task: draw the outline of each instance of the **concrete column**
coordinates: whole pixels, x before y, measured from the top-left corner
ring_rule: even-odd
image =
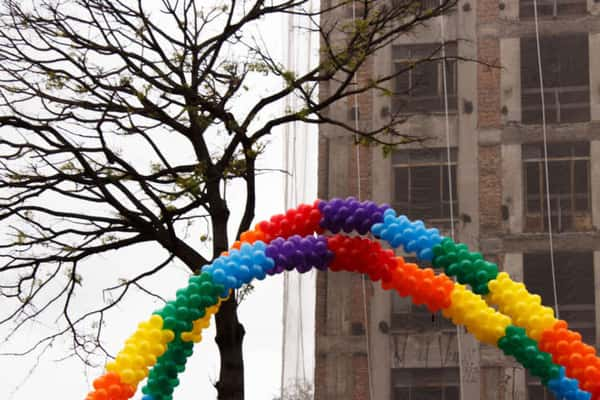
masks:
[[[500,53],[502,70],[501,75],[500,95],[501,105],[505,111],[503,114],[503,122],[521,121],[521,92],[520,59],[520,38],[505,38],[500,40]],[[516,3],[517,14],[518,12],[518,3],[511,1],[509,3]]]
[[[369,327],[370,372],[370,376],[372,383],[374,399],[371,400],[387,399],[391,399],[391,368],[392,362],[391,357],[389,332],[382,332],[379,328],[381,322],[386,322],[388,327],[392,324],[390,323],[391,311],[391,292],[380,289],[380,285],[369,282],[375,289],[370,300]]]
[[[523,282],[523,253],[506,253],[505,256],[503,266],[503,270],[509,274],[514,281]]]
[[[525,371],[522,367],[518,366],[519,367],[507,367],[504,369],[505,381],[505,400],[526,400],[527,398]],[[523,281],[524,274],[523,269],[523,253],[506,253],[505,256],[503,266],[503,270],[509,274],[513,280],[521,282]]]
[[[595,229],[600,229],[600,140],[596,140],[590,142],[590,169],[591,175],[590,179],[591,187],[591,196],[592,218],[593,225]]]
[[[457,234],[457,238],[473,249],[478,248],[479,226],[479,190],[477,121],[478,111],[478,100],[477,63],[460,63],[458,79],[459,110],[457,127],[459,152],[458,153],[458,166],[457,187],[459,206],[459,216],[461,220]],[[461,400],[479,400],[481,396],[480,345],[473,336],[465,333],[464,329],[460,328],[458,332],[458,338],[460,342],[461,386]],[[471,2],[473,9],[467,13],[459,6],[457,29],[457,37],[464,39],[459,42],[458,51],[460,56],[469,59],[478,59],[477,40],[477,12],[478,2]],[[471,104],[471,113],[467,112],[466,105]]]
[[[503,190],[502,199],[503,206],[508,207],[508,229],[509,233],[519,233],[523,231],[523,217],[524,213],[523,194],[523,179],[522,156],[522,150],[520,144],[501,145],[502,163],[502,186]]]
[[[597,50],[600,49],[600,33],[589,34],[589,61],[590,69],[589,67],[590,78],[590,102],[591,120],[593,121],[600,120],[600,68],[597,67],[600,65],[600,52]],[[595,0],[590,0],[593,4]],[[594,7],[599,7],[596,3]]]
[[[504,400],[527,400],[527,396],[526,379],[525,369],[520,366],[518,367],[508,367],[504,369]]]

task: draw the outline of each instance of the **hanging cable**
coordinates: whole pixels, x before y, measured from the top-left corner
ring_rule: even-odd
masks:
[[[450,222],[451,234],[453,241],[455,237],[454,204],[453,183],[453,177],[451,163],[450,130],[450,124],[448,98],[446,54],[445,41],[445,26],[444,15],[438,17],[440,20],[440,26],[442,65],[442,80],[444,100],[445,131],[446,145],[447,166],[448,190]],[[459,367],[460,399],[464,400],[464,392],[463,388],[464,378],[464,371],[462,359],[463,354],[461,345],[463,334],[462,330],[459,325],[456,325],[457,339],[458,357]],[[442,7],[444,0],[439,0],[439,6]]]
[[[560,318],[559,314],[557,286],[554,255],[552,224],[551,209],[548,157],[547,132],[546,125],[545,97],[542,65],[538,15],[537,4],[537,0],[533,0],[535,31],[537,56],[538,70],[540,85],[540,93],[542,113],[542,130],[543,138],[544,158],[545,182],[546,197],[547,217],[551,267],[551,274],[553,287],[554,305],[556,317]]]
[[[367,363],[367,376],[369,392],[369,399],[374,400],[374,396],[373,385],[371,377],[371,365],[370,344],[369,325],[368,320],[367,295],[365,279],[361,277],[362,300],[363,306],[363,319],[366,343]],[[356,150],[356,163],[357,185],[357,197],[360,202],[362,193],[361,181],[361,171],[360,150],[359,137],[357,133],[355,134]],[[358,95],[356,92],[353,96],[354,108],[354,127],[356,133],[359,129],[359,108]],[[352,16],[353,24],[356,25],[356,1],[352,0]],[[357,70],[353,78],[355,89],[358,87],[358,72]]]
[[[286,353],[288,331],[287,326],[287,317],[289,305],[289,277],[287,273],[283,273],[283,299],[282,322],[282,346],[280,387],[281,385],[281,398],[284,399],[286,388]],[[284,176],[284,210],[289,207],[290,200],[289,169],[290,169],[289,156],[290,124],[285,124],[282,147]],[[287,65],[292,67],[293,61],[293,53],[292,53],[294,37],[293,36],[294,14],[290,13],[288,17],[288,26],[283,28],[285,29],[288,42],[287,53]],[[291,107],[291,100],[289,96],[285,98],[285,106],[287,110]]]

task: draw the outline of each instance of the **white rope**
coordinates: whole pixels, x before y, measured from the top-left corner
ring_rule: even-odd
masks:
[[[370,346],[369,323],[367,303],[367,294],[365,280],[362,276],[361,279],[362,298],[363,308],[363,319],[366,343],[367,365],[367,376],[369,392],[369,399],[374,400],[374,396],[373,383],[371,377],[371,361]],[[360,202],[362,197],[361,176],[360,144],[356,142],[356,162],[357,184],[357,197]],[[358,133],[359,125],[359,110],[358,95],[356,92],[353,96],[354,106],[354,128]],[[352,16],[353,22],[355,25],[356,17],[356,2],[352,1]],[[358,70],[353,78],[355,89],[358,87]]]
[[[540,84],[540,92],[542,112],[542,127],[544,154],[545,185],[546,193],[546,202],[548,217],[547,216],[548,227],[552,281],[553,287],[554,305],[556,317],[560,319],[559,314],[557,288],[554,254],[552,225],[549,176],[548,159],[547,133],[546,124],[545,99],[542,64],[541,59],[541,52],[537,4],[537,0],[533,0],[534,12],[535,31],[537,54],[538,69]]]
[[[281,379],[281,398],[284,399],[286,388],[285,374],[286,366],[286,352],[288,331],[287,317],[289,305],[289,295],[288,291],[289,285],[289,274],[283,273],[283,293],[282,332]],[[290,197],[289,172],[290,167],[289,152],[289,143],[291,131],[290,124],[284,124],[284,134],[282,146],[283,148],[283,166],[285,174],[284,177],[284,210],[288,209],[290,202]],[[287,55],[287,65],[292,67],[293,61],[293,51],[292,53],[294,39],[293,34],[294,18],[294,14],[289,14],[288,19],[288,25],[286,31],[286,35],[288,40]],[[289,96],[285,98],[285,106],[287,110],[291,107],[291,100]]]
[[[447,162],[448,190],[450,205],[449,209],[450,213],[451,236],[454,241],[455,236],[455,226],[453,204],[453,178],[451,164],[450,129],[450,124],[448,100],[447,75],[445,40],[445,27],[444,16],[439,16],[440,22],[440,31],[442,47],[441,46],[442,60],[442,79],[444,99],[445,129]],[[462,330],[460,326],[456,324],[459,371],[459,391],[460,399],[464,400],[464,372],[462,358]],[[439,0],[440,8],[443,4],[443,0]]]

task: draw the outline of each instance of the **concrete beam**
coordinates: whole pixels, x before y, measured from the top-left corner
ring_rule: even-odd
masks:
[[[519,253],[524,251],[535,252],[542,252],[548,250],[548,233],[537,233],[525,234],[506,235],[500,238],[482,238],[480,241],[480,251],[485,254],[493,254],[506,252],[511,253]],[[571,232],[569,233],[554,234],[553,241],[555,251],[586,251],[595,250],[600,251],[600,232]]]
[[[318,355],[347,354],[353,354],[366,355],[366,337],[362,335],[361,336],[341,335],[332,335],[324,336],[319,336],[319,342]]]
[[[600,122],[596,121],[591,122],[562,124],[564,125],[551,124],[547,125],[547,136],[549,140],[553,142],[566,141],[577,141],[600,140]],[[500,140],[504,144],[517,144],[539,142],[543,140],[541,126],[536,124],[528,125],[512,123],[503,128]]]
[[[551,35],[581,33],[600,33],[600,17],[590,15],[586,15],[579,18],[563,19],[559,23],[554,19],[540,19],[539,22],[540,35]],[[505,19],[499,19],[495,22],[478,24],[478,35],[483,38],[505,38],[529,36],[535,35],[535,25],[533,20]]]

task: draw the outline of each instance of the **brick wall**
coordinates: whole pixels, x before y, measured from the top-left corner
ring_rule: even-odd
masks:
[[[479,180],[480,214],[480,232],[481,236],[491,236],[496,235],[502,230],[502,219],[501,210],[502,204],[501,153],[499,144],[492,146],[481,146],[479,150],[479,168],[480,176]]]
[[[336,356],[331,354],[319,355],[320,345],[320,337],[327,335],[328,279],[335,279],[335,274],[319,273],[317,277],[316,300],[316,316],[315,400],[326,400],[328,392],[339,392],[339,388],[327,388],[327,374],[332,372],[327,371],[327,358]],[[347,192],[362,199],[370,199],[372,195],[372,149],[364,146],[352,146],[347,162],[348,171]],[[351,374],[346,381],[348,386],[343,390],[347,393],[352,393],[352,400],[369,400],[367,357],[365,347],[365,354],[347,354],[352,363]],[[349,334],[357,336],[364,336],[364,309],[362,291],[362,276],[356,275],[351,278],[351,287],[344,289],[353,292],[348,305],[351,328]],[[327,139],[321,137],[319,144],[319,197],[331,197],[327,189],[329,185],[328,171],[329,149]],[[369,129],[373,111],[373,93],[367,92],[358,95],[359,121],[359,126],[361,130]],[[358,74],[359,84],[371,78],[373,69],[373,60],[368,60]],[[349,117],[348,124],[353,125],[354,121],[350,119],[355,102],[354,96],[335,106],[347,108],[347,113],[339,113]],[[372,294],[371,285],[367,283],[367,309],[369,309],[369,299]],[[358,192],[358,172],[357,163],[360,159],[360,196]],[[328,128],[322,126],[323,132]]]
[[[477,71],[478,77],[478,128],[483,129],[497,129],[501,127],[500,74],[501,74],[500,48],[499,39],[479,36],[478,43],[478,59],[479,63]],[[483,237],[498,234],[502,227],[501,210],[502,202],[501,151],[499,145],[479,146],[479,177],[480,233]],[[496,22],[499,14],[499,7],[498,0],[482,0],[477,3],[478,25]]]
[[[477,13],[478,23],[485,23],[494,22],[499,15],[499,0],[481,0],[477,2]]]
[[[478,126],[481,128],[499,128],[501,123],[500,80],[500,51],[499,40],[495,38],[483,38],[478,40],[478,60],[480,63],[478,66]]]
[[[352,358],[352,369],[354,377],[353,382],[352,400],[370,400],[369,390],[368,360],[366,354],[355,354]]]

